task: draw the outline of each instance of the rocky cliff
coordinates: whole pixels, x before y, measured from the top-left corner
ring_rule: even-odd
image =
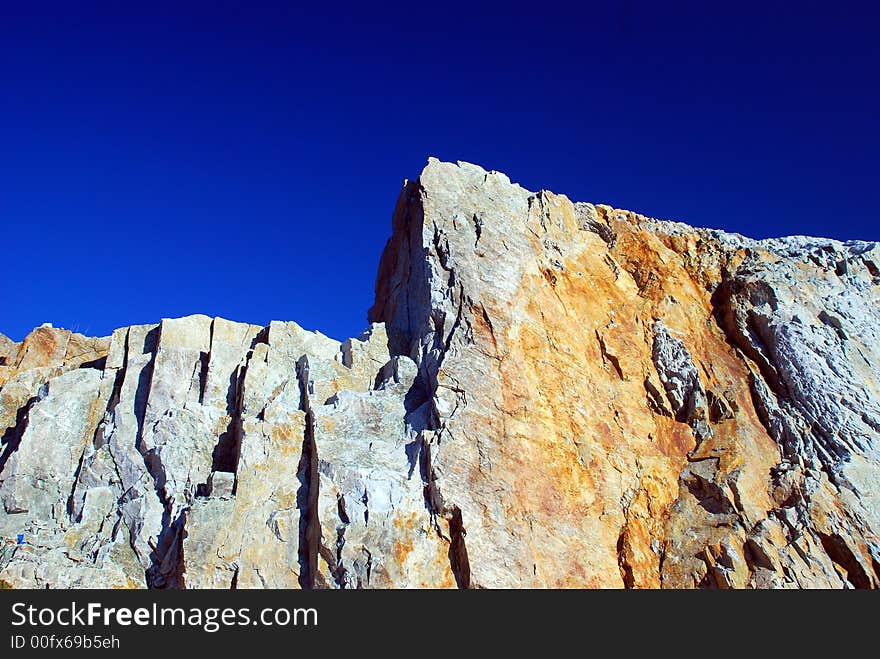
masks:
[[[117,330],[110,338],[93,339],[49,327],[38,328],[20,344],[0,340],[0,500],[0,536],[25,536],[25,544],[5,549],[0,578],[13,587],[339,588],[382,587],[569,587],[872,588],[880,585],[880,383],[880,250],[872,243],[797,238],[757,241],[525,189],[472,164],[430,161],[418,181],[405,183],[393,219],[393,233],[382,257],[367,332],[341,343],[287,321],[259,327],[199,315]]]

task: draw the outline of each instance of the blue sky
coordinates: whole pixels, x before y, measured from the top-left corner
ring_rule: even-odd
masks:
[[[790,3],[495,3],[315,3],[156,2],[144,3],[3,3],[0,29],[0,227],[4,241],[0,331],[17,340],[43,321],[99,336],[117,327],[197,312],[261,324],[284,318],[341,339],[361,331],[372,297],[375,274],[401,181],[416,176],[430,155],[503,171],[529,189],[549,188],[577,200],[608,203],[651,215],[763,237],[795,233],[878,240],[880,118],[878,15],[866,5]]]

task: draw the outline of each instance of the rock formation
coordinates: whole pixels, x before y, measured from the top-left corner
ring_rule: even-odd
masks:
[[[366,333],[341,343],[287,321],[260,327],[200,315],[119,329],[110,338],[92,339],[44,325],[18,344],[0,336],[0,501],[0,536],[24,535],[26,543],[4,552],[0,578],[11,587],[310,588],[410,587],[867,588],[880,587],[880,383],[880,252],[875,244],[796,237],[758,241],[523,189],[498,172],[431,160],[417,182],[405,182],[393,219],[393,232],[382,257]]]

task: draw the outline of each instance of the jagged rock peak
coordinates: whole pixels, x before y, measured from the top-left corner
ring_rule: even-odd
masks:
[[[760,241],[522,188],[502,173],[430,159],[418,180],[405,182],[393,216],[392,235],[381,258],[367,332],[341,343],[286,322],[263,327],[198,316],[121,329],[103,340],[44,326],[18,344],[0,339],[0,428],[6,428],[0,458],[0,536],[25,535],[28,543],[3,553],[0,578],[15,587],[652,587],[877,587],[880,583],[880,387],[877,374],[880,270],[876,243],[793,237]]]

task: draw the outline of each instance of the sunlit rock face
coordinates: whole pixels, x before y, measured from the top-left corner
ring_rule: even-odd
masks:
[[[106,339],[92,339],[49,327],[38,328],[19,345],[0,336],[0,535],[26,542],[3,552],[0,579],[12,587],[307,588],[587,587],[870,588],[880,586],[880,386],[876,372],[880,356],[880,253],[874,244],[797,237],[758,241],[523,189],[498,172],[431,160],[417,181],[404,184],[380,267],[366,333],[341,343],[287,321],[260,327],[200,315],[121,329]]]

